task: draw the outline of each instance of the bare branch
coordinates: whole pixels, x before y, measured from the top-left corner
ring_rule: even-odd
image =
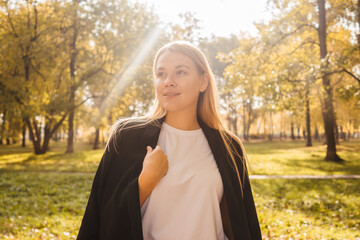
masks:
[[[116,73],[112,73],[107,71],[103,68],[102,67],[101,71],[106,74],[113,77],[115,74]]]
[[[359,78],[349,71],[347,69],[343,68],[343,71],[352,77],[356,80],[357,80],[360,85],[360,78]]]
[[[280,43],[288,37],[294,34],[300,30],[305,27],[310,27],[316,29],[314,30],[319,30],[316,27],[311,24],[307,23],[303,23],[305,24],[301,24],[295,29],[291,32],[284,34],[281,38],[271,45],[271,47],[273,47],[278,44]]]
[[[37,6],[36,8],[37,1],[35,1],[33,5],[34,13],[34,21],[35,19],[34,28],[34,41],[37,37],[37,33],[38,21],[38,17]]]
[[[44,75],[40,72],[40,70],[35,67],[30,58],[30,64],[35,72],[45,81],[46,81],[46,79]]]
[[[69,113],[70,112],[66,112],[59,121],[58,121],[50,132],[50,136],[52,136],[57,129],[58,129]]]
[[[326,73],[325,75],[330,75],[334,74],[341,73],[345,72],[346,73],[353,78],[358,81],[359,85],[360,83],[360,78],[356,76],[351,72],[348,70],[344,68],[342,69],[331,72]]]
[[[6,5],[7,15],[8,20],[11,28],[13,32],[12,32],[15,37],[18,38],[18,35],[13,24],[12,19],[10,15],[10,11],[8,7],[8,5]]]

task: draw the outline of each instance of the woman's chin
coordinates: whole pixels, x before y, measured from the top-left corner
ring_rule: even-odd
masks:
[[[180,110],[179,108],[173,107],[166,107],[165,105],[164,109],[168,112],[176,112]]]
[[[168,112],[176,112],[182,109],[181,108],[181,107],[176,104],[170,103],[164,103],[166,104],[162,104],[163,108]]]

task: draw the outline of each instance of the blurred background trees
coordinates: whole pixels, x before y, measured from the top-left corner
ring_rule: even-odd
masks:
[[[153,57],[157,49],[166,42],[174,40],[188,40],[204,51],[215,75],[219,89],[221,114],[229,129],[246,141],[265,140],[293,140],[303,139],[306,146],[311,146],[313,141],[321,141],[327,145],[326,160],[341,161],[336,152],[336,144],[359,136],[360,96],[360,2],[352,0],[316,0],[300,1],[268,0],[268,8],[272,13],[271,21],[256,22],[258,32],[255,36],[244,33],[227,37],[205,37],[200,35],[201,23],[193,12],[181,13],[182,24],[165,23],[166,27],[157,36],[157,41],[147,49],[146,55],[131,76],[126,75],[128,70],[134,68],[133,63],[141,46],[158,26],[164,25],[151,6],[134,1],[76,0],[59,1],[48,0],[44,1],[2,1],[0,7],[0,126],[1,144],[14,144],[21,141],[23,145],[30,139],[36,154],[46,153],[52,141],[67,141],[67,153],[74,152],[74,141],[89,141],[96,150],[104,143],[108,127],[119,118],[145,114],[148,110],[154,97],[152,70]]]

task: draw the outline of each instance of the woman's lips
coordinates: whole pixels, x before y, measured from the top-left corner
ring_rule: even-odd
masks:
[[[177,96],[181,94],[179,93],[165,93],[163,96],[167,99],[171,99],[176,97]]]

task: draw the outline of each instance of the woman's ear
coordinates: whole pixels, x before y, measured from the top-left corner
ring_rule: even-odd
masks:
[[[209,83],[210,77],[208,73],[204,73],[202,76],[200,90],[200,92],[204,92],[206,89]]]

